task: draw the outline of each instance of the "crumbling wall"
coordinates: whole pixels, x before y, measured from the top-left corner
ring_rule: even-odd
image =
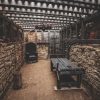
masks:
[[[19,42],[20,43],[9,43],[11,44],[4,43],[0,43],[0,98],[6,90],[7,88],[11,83],[13,79],[13,75],[15,72],[17,70],[22,66],[24,58],[23,57],[23,43]]]
[[[87,46],[83,45],[85,46],[79,45],[75,45],[77,46],[72,46],[70,53],[70,57],[71,61],[72,61],[78,64],[78,66],[80,66],[84,68],[86,73],[84,77],[83,78],[83,85],[91,95],[92,96],[94,100],[100,100],[99,96],[100,98],[100,45],[91,46]]]
[[[27,34],[27,39],[28,41],[26,42],[31,42],[36,43],[37,41],[37,35],[36,34],[38,33],[34,32],[31,32]]]

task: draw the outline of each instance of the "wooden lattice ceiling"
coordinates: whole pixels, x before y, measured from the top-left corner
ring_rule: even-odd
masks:
[[[50,25],[56,30],[60,29],[64,26],[71,25],[69,24],[74,23],[81,18],[84,18],[91,15],[92,14],[96,12],[100,9],[100,0],[0,0],[0,9],[4,14],[5,15],[11,19],[17,24],[23,28],[25,30],[31,30],[37,25],[47,24]]]

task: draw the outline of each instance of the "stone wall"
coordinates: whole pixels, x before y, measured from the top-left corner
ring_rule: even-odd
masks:
[[[22,66],[24,58],[22,57],[24,57],[23,54],[23,44],[21,43],[9,43],[11,44],[4,43],[0,43],[0,98],[6,90],[9,85],[11,84],[13,77],[13,75],[15,72],[17,70]]]
[[[86,73],[84,77],[83,76],[83,80],[82,83],[83,81],[83,86],[85,87],[88,92],[89,93],[90,93],[94,100],[100,100],[99,95],[100,97],[100,45],[84,46],[86,45],[81,46],[83,45],[75,45],[77,46],[72,46],[70,53],[70,57],[71,61],[77,63],[79,67],[80,66],[83,67],[85,69]]]

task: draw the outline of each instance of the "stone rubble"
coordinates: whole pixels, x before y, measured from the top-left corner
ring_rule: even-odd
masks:
[[[89,46],[91,45],[87,46],[83,45],[84,46],[80,45],[75,45],[77,46],[73,46],[71,47],[70,56],[71,61],[77,63],[77,65],[83,67],[85,70],[85,76],[83,78],[83,82],[84,84],[85,82],[89,85],[87,86],[86,84],[85,86],[88,91],[92,92],[92,94],[92,95],[95,100],[99,100],[98,98],[100,95],[100,45],[94,46],[96,45]],[[89,86],[89,88],[87,87]],[[91,90],[92,88],[92,91]]]
[[[22,47],[23,44],[22,43],[18,43],[14,44],[15,43],[8,44],[4,43],[0,43],[0,97],[4,91],[5,91],[7,87],[10,83],[11,82],[12,82],[14,72],[19,69],[22,65],[23,61],[23,45]]]

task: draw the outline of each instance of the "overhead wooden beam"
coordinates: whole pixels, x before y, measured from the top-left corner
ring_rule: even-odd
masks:
[[[61,0],[57,1],[57,0],[54,2],[50,0],[33,0],[35,1],[31,0],[24,0],[26,1],[30,2],[28,3],[29,5],[27,6],[30,6],[31,3],[34,2],[36,6],[37,3],[41,3],[41,5],[44,3],[48,4],[46,5],[52,4],[53,6],[56,5],[58,6],[61,5],[64,7],[66,6],[70,7],[74,7],[75,9],[75,7],[80,8],[82,8],[85,9],[83,8],[88,9],[98,10],[100,7],[100,5],[97,3],[92,3],[86,2],[82,1],[84,2],[76,0],[75,1],[73,0],[66,0],[68,1],[64,0],[63,1],[65,2],[62,2],[62,0],[60,1]],[[23,7],[24,6],[24,2],[22,2]],[[6,4],[3,2],[2,0],[2,4]],[[16,3],[18,4],[18,0]],[[10,1],[9,4],[11,5]],[[20,0],[22,1],[24,1],[22,0]],[[71,3],[70,4],[70,2],[71,2]]]
[[[69,21],[74,22],[78,21],[73,19],[72,20],[66,19],[56,19],[44,18],[34,18],[22,17],[7,17],[14,20],[18,20],[29,21],[33,22],[40,21],[40,22],[43,21],[53,22],[51,21],[56,22],[60,22],[65,23]]]
[[[56,11],[66,13],[72,13],[84,15],[89,15],[89,12],[85,12],[73,11],[75,12],[71,11],[62,9],[63,10],[59,9],[49,8],[38,7],[32,6],[34,7],[30,6],[19,5],[5,4],[1,3],[0,6],[2,6],[3,10],[6,10],[3,8],[8,7],[9,8],[14,7],[16,9],[16,8],[20,8],[21,11],[22,8],[27,9],[32,9],[30,10],[34,9],[39,10],[43,10],[48,11],[46,10],[52,11]],[[17,10],[15,10],[15,11],[16,11]]]
[[[40,3],[47,3],[47,4],[53,4],[54,5],[54,4],[62,4],[63,5],[63,4],[66,5],[66,4],[75,3],[75,4],[78,4],[81,5],[81,4],[85,4],[85,5],[93,5],[93,6],[97,6],[97,5],[100,6],[100,4],[99,5],[97,0],[94,1],[94,3],[92,2],[92,0],[90,0],[90,2],[82,1],[81,0],[54,0],[54,1],[51,0],[34,0],[35,3],[41,2]],[[30,4],[33,0],[22,0],[23,1],[23,4],[25,1],[28,1]],[[55,1],[55,2],[54,1]]]
[[[20,15],[26,15],[30,16],[28,15],[39,16],[45,16],[54,17],[67,18],[67,17],[72,18],[77,18],[75,19],[79,18],[81,18],[77,16],[77,14],[74,16],[70,16],[63,14],[65,15],[57,14],[53,14],[49,13],[51,14],[45,13],[40,12],[42,13],[30,12],[15,11],[6,10],[4,10],[6,11],[1,11],[5,14],[9,14],[13,15],[11,14]]]
[[[73,19],[73,20],[77,18],[69,16],[65,18],[52,16],[53,17],[47,16],[42,16],[44,15],[40,16],[39,15],[33,16],[20,16],[22,15],[17,16],[12,14],[13,15],[9,15],[5,14],[6,16],[12,18],[12,17],[15,18],[28,18],[32,19],[30,18],[35,19],[40,19],[41,18],[42,19],[46,19],[50,20],[48,19],[53,20],[58,20],[59,19],[60,20],[61,19],[65,21],[67,21],[64,19]],[[37,17],[41,17],[39,18]],[[43,17],[45,18],[42,18]]]

